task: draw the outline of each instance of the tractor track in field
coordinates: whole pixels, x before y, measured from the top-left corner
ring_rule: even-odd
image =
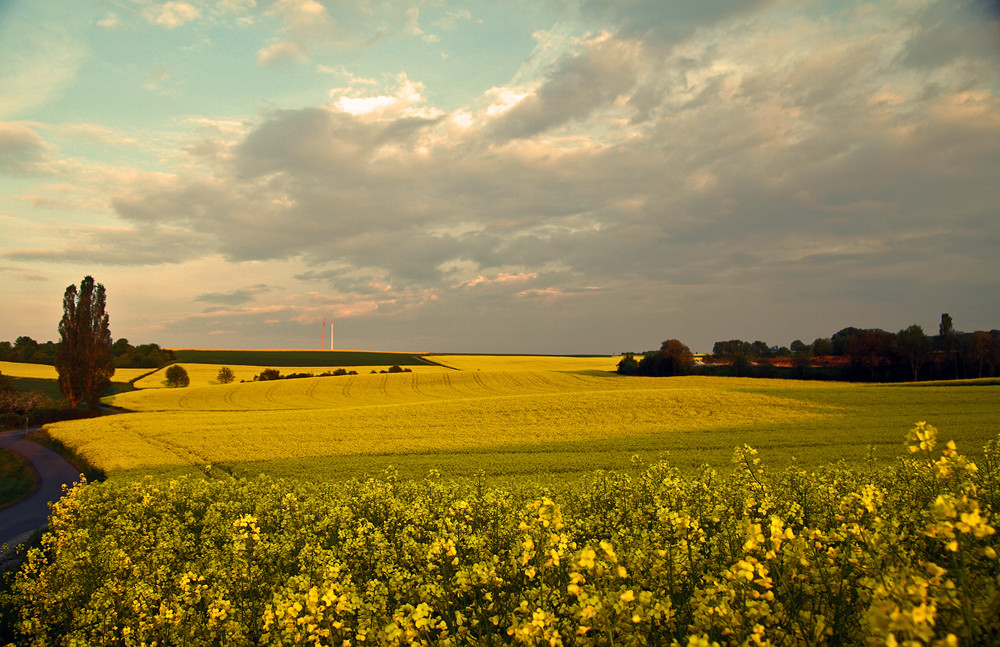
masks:
[[[318,402],[324,402],[315,395],[321,380],[314,379],[307,389],[306,393],[306,397],[311,400],[314,400]]]
[[[230,388],[227,393],[223,397],[223,402],[228,405],[232,407],[232,409],[239,409],[239,405],[235,401],[235,397],[236,389]]]

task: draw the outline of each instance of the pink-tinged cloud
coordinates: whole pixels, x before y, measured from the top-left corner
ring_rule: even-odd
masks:
[[[566,296],[566,292],[554,287],[540,289],[536,288],[524,290],[518,293],[518,297],[559,297]]]
[[[496,277],[491,279],[480,275],[470,280],[461,282],[454,287],[472,288],[482,284],[502,284],[528,281],[537,278],[538,274],[534,272],[514,273],[507,273],[501,272]]]

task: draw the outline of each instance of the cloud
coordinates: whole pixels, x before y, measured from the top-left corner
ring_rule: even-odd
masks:
[[[74,228],[64,227],[59,229],[60,242],[45,248],[14,248],[0,253],[0,258],[47,263],[72,263],[88,266],[98,265],[109,266],[137,266],[171,264],[202,256],[206,250],[190,232],[177,229],[157,227],[141,227],[133,228],[83,226]]]
[[[285,30],[289,33],[301,37],[315,34],[325,29],[329,24],[329,17],[324,5],[316,0],[278,0],[274,5],[273,12],[279,15],[285,22]]]
[[[168,68],[160,65],[157,65],[150,70],[146,79],[142,86],[143,88],[172,98],[176,98],[180,96],[179,90],[175,87],[170,87],[176,76],[175,72]]]
[[[480,285],[520,283],[538,278],[538,273],[534,272],[526,272],[514,273],[502,272],[497,274],[495,278],[492,279],[479,275],[472,279],[459,282],[458,287],[469,288],[473,288]]]
[[[122,21],[116,12],[108,12],[107,16],[103,19],[96,21],[98,25],[107,29],[116,29],[122,26]]]
[[[257,51],[258,57],[257,61],[259,65],[266,66],[272,66],[287,63],[307,61],[306,50],[302,44],[290,41],[277,41]]]
[[[962,0],[951,3],[929,3],[913,22],[911,35],[901,52],[901,59],[907,65],[922,69],[932,69],[986,59],[996,59],[1000,53],[1000,13],[995,2],[982,2],[975,0]]]
[[[15,281],[35,282],[42,282],[49,281],[49,278],[35,269],[17,266],[4,265],[0,265],[0,273],[6,273],[12,276]]]
[[[25,261],[152,265],[221,257],[224,263],[283,268],[282,273],[239,280],[255,287],[203,286],[191,299],[215,305],[226,325],[184,319],[190,329],[259,330],[263,316],[306,326],[310,317],[363,316],[369,334],[390,334],[393,325],[421,333],[428,344],[475,343],[475,331],[520,325],[565,346],[584,333],[557,330],[568,319],[615,336],[626,320],[636,335],[676,325],[670,334],[704,348],[705,337],[755,336],[754,325],[773,330],[792,304],[816,325],[826,325],[848,301],[909,312],[952,294],[987,293],[1000,264],[996,259],[1000,110],[994,54],[951,37],[920,45],[942,25],[969,23],[941,5],[836,8],[819,15],[774,9],[768,3],[697,5],[636,1],[634,14],[587,3],[583,15],[603,16],[601,32],[539,34],[539,55],[512,79],[451,110],[433,105],[437,88],[410,72],[372,79],[332,70],[346,78],[325,104],[273,111],[251,117],[189,123],[194,132],[179,138],[185,151],[153,172],[111,173],[85,184],[82,170],[66,165],[67,180],[97,187],[121,228],[61,231],[52,245],[23,245],[2,254],[13,264]],[[0,159],[15,169],[56,156],[30,124],[0,125]],[[293,29],[306,31],[329,18],[311,2],[278,4],[289,31],[280,37],[295,47]],[[59,199],[59,187],[46,184],[18,196]]]
[[[217,8],[224,12],[237,13],[246,11],[255,7],[257,3],[256,0],[217,0],[216,3]]]
[[[458,9],[445,12],[443,16],[434,20],[433,24],[443,30],[451,31],[457,29],[463,24],[472,20],[472,13],[467,9]]]
[[[404,72],[396,76],[396,87],[391,95],[363,96],[339,96],[333,103],[333,107],[340,111],[357,117],[362,116],[382,117],[387,113],[412,117],[434,118],[441,114],[439,110],[427,109],[423,95],[424,88],[422,83],[411,81]]]
[[[420,26],[419,7],[409,7],[406,12],[406,23],[404,27],[404,33],[413,36],[419,37],[424,41],[428,43],[440,42],[440,38],[436,34],[426,33]]]
[[[256,300],[257,295],[269,292],[272,289],[266,285],[261,284],[225,293],[204,293],[194,297],[195,300],[223,306],[239,306]]]
[[[634,43],[611,38],[609,34],[603,33],[586,43],[581,51],[572,53],[560,61],[557,68],[548,76],[536,91],[525,96],[508,90],[499,92],[503,107],[499,109],[493,104],[493,115],[500,115],[493,125],[493,131],[499,139],[530,137],[572,121],[585,119],[601,108],[610,108],[618,97],[626,95],[636,82],[636,60],[638,52]]]
[[[713,2],[689,2],[685,0],[636,0],[626,3],[606,2],[602,0],[583,0],[580,4],[581,10],[585,15],[595,16],[606,24],[614,25],[619,35],[628,38],[641,38],[649,42],[659,42],[669,46],[691,37],[697,29],[713,26],[718,23],[754,13],[774,4],[773,0],[720,0]]]
[[[151,8],[151,13],[147,15],[153,23],[171,29],[178,27],[188,22],[194,21],[201,17],[201,11],[189,3],[176,1],[169,1],[160,6],[155,8]]]
[[[20,174],[38,172],[40,163],[44,158],[44,154],[50,147],[35,131],[24,125],[14,122],[0,122],[0,173]]]

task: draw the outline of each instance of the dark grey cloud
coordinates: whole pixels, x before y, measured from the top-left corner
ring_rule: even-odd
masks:
[[[239,306],[256,300],[257,295],[266,293],[272,290],[269,286],[262,284],[258,284],[253,286],[224,293],[205,293],[194,297],[194,300],[222,306]]]
[[[585,119],[596,110],[608,106],[631,89],[636,80],[636,66],[634,46],[626,41],[609,39],[587,44],[585,48],[564,58],[551,73],[536,93],[523,100],[503,115],[494,126],[495,135],[501,139],[530,137],[573,120]]]
[[[82,228],[63,232],[64,239],[59,245],[50,248],[14,249],[0,253],[0,257],[21,261],[76,263],[85,266],[103,265],[118,266],[136,266],[174,264],[205,255],[210,249],[197,233],[179,229],[142,226],[132,229],[106,228]]]
[[[0,122],[0,173],[17,174],[32,174],[40,172],[40,164],[44,159],[44,154],[49,147],[41,137],[33,130],[21,124],[8,122]]]
[[[994,64],[1000,60],[1000,10],[996,1],[969,0],[946,3],[938,2],[929,4],[912,24],[912,34],[901,54],[903,62],[907,65],[927,69],[971,62],[984,59],[993,59]]]
[[[6,265],[0,265],[0,273],[4,273],[18,281],[39,282],[49,281],[49,278],[36,270],[23,267]]]
[[[671,45],[688,38],[699,28],[709,27],[724,20],[753,13],[774,3],[770,0],[722,0],[710,2],[689,2],[685,0],[634,0],[630,2],[617,2],[610,0],[583,0],[580,5],[583,12],[597,17],[614,26],[620,34],[629,37],[640,37],[647,40]]]

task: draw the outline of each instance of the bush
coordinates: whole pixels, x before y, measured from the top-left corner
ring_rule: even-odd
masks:
[[[177,387],[186,387],[190,384],[190,379],[185,369],[179,364],[175,364],[168,367],[165,374],[167,386],[176,388]]]
[[[279,369],[264,369],[261,373],[254,377],[254,381],[268,381],[277,380],[281,379],[281,375]]]
[[[228,384],[232,383],[235,379],[235,375],[233,371],[228,367],[221,367],[218,372],[216,380],[221,384]]]

